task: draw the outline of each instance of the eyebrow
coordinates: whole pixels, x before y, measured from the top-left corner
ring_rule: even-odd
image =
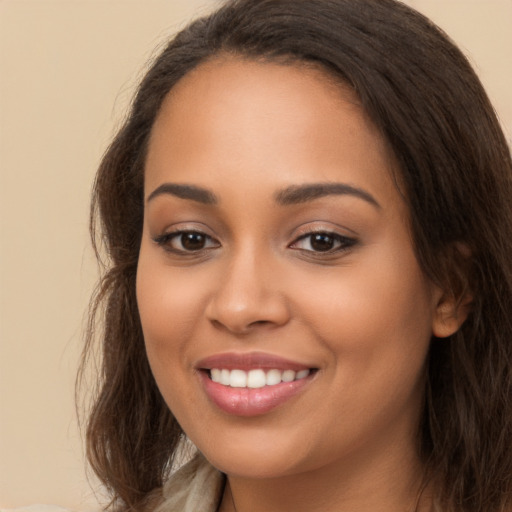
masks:
[[[147,198],[147,202],[148,202],[161,195],[171,195],[183,199],[192,200],[202,204],[210,205],[214,205],[218,203],[218,200],[214,193],[207,189],[193,185],[185,184],[164,183],[156,188]]]
[[[290,186],[276,193],[275,198],[276,202],[284,206],[298,204],[310,201],[330,195],[350,195],[359,198],[380,209],[381,205],[377,201],[371,194],[360,188],[348,184],[340,183],[313,183],[315,184],[296,185]],[[210,190],[195,185],[185,184],[164,183],[156,188],[147,198],[147,203],[159,196],[168,194],[183,199],[192,200],[207,205],[215,205],[219,203],[217,196]]]
[[[370,193],[360,188],[348,184],[340,183],[315,183],[317,184],[296,185],[288,187],[276,194],[275,198],[278,203],[282,205],[289,205],[298,204],[314,200],[329,195],[350,195],[359,198],[380,209],[381,205],[377,201]]]

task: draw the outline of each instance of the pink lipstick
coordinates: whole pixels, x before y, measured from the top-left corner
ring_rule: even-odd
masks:
[[[210,357],[200,361],[196,366],[202,382],[203,387],[209,399],[222,410],[229,414],[244,416],[254,416],[264,414],[283,404],[305,388],[311,381],[317,369],[313,367],[276,356],[261,353],[239,354],[226,353]]]

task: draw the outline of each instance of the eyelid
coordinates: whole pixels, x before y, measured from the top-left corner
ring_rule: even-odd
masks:
[[[308,222],[296,228],[294,233],[289,235],[292,240],[286,247],[317,257],[322,257],[333,256],[346,251],[358,243],[358,237],[353,230],[343,227],[330,225],[328,226],[324,223],[319,223],[315,226],[313,222]],[[208,226],[196,223],[181,222],[176,224],[169,226],[159,234],[151,235],[152,241],[167,252],[175,254],[179,256],[192,256],[207,253],[211,250],[222,246],[217,237],[212,235]],[[204,237],[206,241],[204,246],[196,249],[192,248],[182,248],[171,245],[172,241],[177,239],[182,235],[187,233],[195,233]],[[333,239],[335,247],[329,249],[323,250],[312,248],[299,247],[301,241],[318,234],[322,234]],[[349,231],[350,235],[348,236],[339,231]],[[183,242],[183,239],[177,243]]]
[[[152,230],[150,228],[150,235],[153,240],[160,238],[164,236],[184,232],[195,232],[203,234],[211,238],[216,239],[216,237],[211,230],[207,225],[200,222],[190,221],[181,221],[171,224]]]
[[[341,233],[333,227],[326,227],[325,225],[313,226],[309,224],[300,227],[295,234],[293,240],[289,245],[290,248],[297,250],[315,257],[325,257],[337,255],[348,250],[358,243],[358,236],[351,230],[345,229],[351,232],[350,236]],[[300,241],[305,240],[309,237],[320,234],[322,234],[332,238],[339,243],[337,247],[324,251],[316,251],[313,249],[308,249],[296,247]]]
[[[301,241],[305,240],[309,237],[320,234],[325,235],[333,239],[338,242],[341,246],[340,248],[327,251],[324,253],[330,253],[345,249],[354,245],[357,241],[353,238],[350,238],[333,232],[319,231],[312,231],[312,232],[302,235],[294,240],[290,246],[291,247]],[[311,250],[311,252],[316,252],[320,253],[323,251],[315,251]],[[310,251],[306,249],[302,250]]]
[[[217,242],[215,238],[201,231],[189,229],[177,229],[179,230],[168,231],[160,235],[153,237],[153,240],[158,243],[160,243],[165,240],[170,240],[184,234],[190,233],[202,235],[207,239]],[[221,244],[216,243],[219,245]]]
[[[197,256],[203,254],[208,251],[221,246],[220,242],[215,237],[208,233],[209,230],[204,227],[197,227],[197,225],[184,224],[180,224],[164,230],[161,234],[151,236],[151,238],[159,247],[163,248],[166,252],[181,256]],[[206,240],[209,241],[209,245],[195,250],[191,250],[175,248],[170,246],[171,242],[186,233],[194,233],[205,237]]]
[[[317,233],[322,233],[331,234],[347,238],[358,238],[359,234],[355,231],[343,225],[331,222],[319,221],[311,221],[305,223],[294,229],[292,237],[299,238],[301,235],[305,235]]]

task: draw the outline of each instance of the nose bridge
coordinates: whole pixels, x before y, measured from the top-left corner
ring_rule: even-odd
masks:
[[[253,241],[247,240],[231,250],[223,263],[223,267],[219,274],[216,287],[207,309],[207,314],[210,320],[216,324],[221,325],[232,332],[243,333],[259,325],[275,326],[285,324],[289,316],[284,293],[279,287],[278,266],[275,258],[270,250],[262,250],[260,245]]]

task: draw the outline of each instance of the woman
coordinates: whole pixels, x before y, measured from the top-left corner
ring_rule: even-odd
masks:
[[[103,312],[103,373],[87,430],[89,462],[111,492],[115,509],[243,512],[265,510],[502,511],[511,509],[512,475],[511,341],[512,337],[512,169],[510,153],[490,103],[468,62],[443,33],[422,16],[394,0],[231,0],[212,15],[193,23],[168,44],[142,81],[127,120],[104,157],[96,181],[92,217],[93,234],[98,213],[109,262],[94,304],[87,349],[92,345],[94,315]],[[187,435],[199,453],[175,474],[169,476]]]

